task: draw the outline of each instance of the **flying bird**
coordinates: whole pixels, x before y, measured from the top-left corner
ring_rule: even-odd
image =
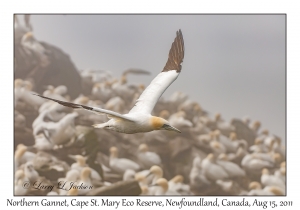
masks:
[[[165,119],[151,115],[152,110],[161,96],[170,85],[176,80],[180,73],[182,68],[181,64],[184,57],[184,42],[181,30],[176,32],[176,37],[170,49],[168,59],[162,71],[154,78],[150,84],[144,91],[138,99],[133,107],[128,114],[121,114],[105,109],[72,103],[58,100],[37,94],[36,95],[46,99],[52,100],[62,105],[77,109],[83,109],[94,112],[98,114],[106,114],[110,120],[104,123],[93,125],[96,128],[102,128],[128,134],[149,132],[155,130],[166,130],[181,133],[181,131],[174,127]]]

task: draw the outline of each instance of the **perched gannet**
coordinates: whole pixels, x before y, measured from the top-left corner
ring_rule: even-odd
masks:
[[[72,169],[68,171],[65,178],[59,178],[58,181],[59,185],[61,186],[59,190],[59,195],[66,195],[68,193],[68,189],[70,189],[72,185],[72,183],[74,183],[79,179],[81,170],[80,172],[76,169]]]
[[[44,67],[48,66],[50,63],[48,56],[46,54],[46,50],[34,37],[32,32],[26,32],[28,33],[24,34],[21,40],[21,43],[24,48],[27,52],[28,54],[32,54],[38,58],[41,66]]]
[[[241,188],[240,187],[237,183],[232,180],[229,181],[217,180],[216,183],[219,187],[220,186],[223,191],[230,194],[231,195],[235,195],[240,193],[241,192]]]
[[[142,174],[138,173],[137,172],[134,176],[134,179],[139,182],[140,187],[144,186],[148,186],[148,184],[149,184],[146,176]]]
[[[86,163],[87,157],[84,157],[80,155],[74,155],[76,156],[70,155],[69,156],[69,157],[77,161],[71,165],[71,169],[75,169],[79,171],[81,171],[84,167],[88,167],[88,165]],[[91,172],[91,178],[94,180],[102,181],[101,177],[97,171],[92,168],[90,168]]]
[[[35,154],[31,152],[27,151],[27,146],[23,145],[24,144],[19,144],[17,147],[17,148],[15,152],[15,170],[17,170],[19,166],[26,163],[26,162],[34,160],[34,159],[36,155],[37,154]]]
[[[263,190],[261,184],[258,182],[254,181],[249,184],[249,188],[250,190],[248,194],[246,195],[285,195],[284,190],[276,186],[266,186]]]
[[[57,86],[55,89],[52,85],[48,85],[50,86],[47,86],[47,91],[46,89],[43,93],[43,96],[54,98],[60,100],[64,100],[66,99],[62,96],[65,95],[67,92],[67,87],[63,85]]]
[[[268,169],[266,168],[265,167],[262,171],[261,179],[261,183],[265,186],[276,186],[282,189],[285,189],[285,184],[282,179],[274,175],[271,175]]]
[[[148,146],[145,144],[141,144],[138,149],[138,151],[137,156],[140,162],[146,170],[154,165],[160,165],[161,163],[161,159],[159,155],[154,152],[152,152],[148,151]]]
[[[112,170],[118,173],[123,175],[127,169],[131,169],[135,171],[139,170],[140,166],[138,164],[131,160],[123,158],[118,158],[118,149],[115,147],[111,147],[110,150],[110,154],[109,165]]]
[[[103,83],[95,83],[93,86],[92,91],[92,95],[95,99],[99,99],[103,102],[105,103],[111,98],[114,96],[114,92],[113,94],[111,87],[110,89],[110,83],[107,81]]]
[[[80,178],[76,184],[84,186],[88,186],[86,188],[80,189],[78,191],[78,195],[86,195],[91,189],[88,187],[93,186],[91,178],[91,168],[87,167],[86,167],[81,170]]]
[[[151,167],[149,171],[149,174],[146,176],[153,175],[152,184],[155,184],[158,179],[163,177],[163,170],[161,169],[162,168],[156,165],[155,165]]]
[[[184,43],[182,34],[181,30],[179,30],[175,39],[172,45],[169,53],[169,57],[166,64],[161,73],[159,73],[156,77],[140,96],[135,105],[128,114],[123,115],[109,110],[72,103],[58,100],[50,98],[37,94],[36,95],[47,99],[52,100],[66,106],[73,108],[78,108],[87,110],[98,113],[106,114],[110,119],[108,122],[94,125],[95,128],[102,128],[122,133],[133,134],[131,133],[149,132],[155,130],[166,130],[180,132],[179,130],[172,126],[170,124],[167,120],[157,117],[151,115],[152,110],[160,97],[169,86],[176,80],[179,75],[181,71],[181,64],[183,60],[184,56]]]
[[[51,122],[47,123],[43,123],[40,129],[42,130],[46,138],[51,142],[56,145],[60,145],[65,143],[69,141],[75,134],[76,132],[74,123],[74,119],[78,116],[78,113],[74,112],[69,114],[68,114],[62,118],[59,122],[55,123]]]
[[[123,177],[123,181],[132,180],[136,179],[135,178],[136,172],[135,171],[131,169],[128,169],[124,172]]]
[[[28,191],[29,190],[25,187],[24,186],[25,181],[28,181],[28,179],[26,178],[24,173],[23,170],[17,170],[15,173],[15,182],[14,195],[26,195]]]
[[[149,191],[148,186],[141,186],[141,191],[142,191],[140,195],[149,195]]]
[[[206,158],[202,161],[201,166],[204,171],[204,173],[207,179],[210,180],[215,181],[219,179],[221,180],[224,179],[229,178],[229,176],[227,172],[220,166],[217,164],[216,163],[216,157],[213,155],[215,154],[209,153]]]
[[[167,180],[164,178],[160,178],[155,182],[156,183],[152,185],[151,194],[154,195],[181,195],[181,194],[171,189],[169,189],[169,185]]]
[[[78,194],[78,189],[76,188],[71,188],[68,192],[67,190],[67,195],[70,196],[77,196]]]
[[[206,177],[204,173],[204,171],[201,166],[201,158],[197,156],[198,157],[195,157],[193,161],[193,165],[189,175],[191,188],[196,189],[197,189],[205,185],[210,185],[211,183]]]
[[[38,172],[34,169],[33,163],[30,161],[26,163],[25,166],[24,170],[25,176],[29,181],[33,183],[33,182],[37,181],[39,176]]]
[[[184,177],[181,175],[176,175],[176,176],[172,178],[172,179],[168,181],[169,189],[169,191],[174,191],[182,195],[190,195],[190,186],[186,184],[183,183]]]
[[[171,115],[169,119],[170,124],[171,124],[179,128],[188,127],[192,127],[193,125],[193,123],[186,119],[185,120],[186,115],[184,111],[180,111],[178,112],[177,112]]]
[[[237,177],[242,177],[246,176],[246,174],[244,170],[242,169],[236,164],[232,162],[228,161],[227,156],[227,155],[223,153],[218,156],[219,160],[216,161],[216,163],[220,166],[226,171],[230,178]]]

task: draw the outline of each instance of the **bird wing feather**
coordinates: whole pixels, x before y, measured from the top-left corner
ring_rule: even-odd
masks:
[[[124,116],[120,114],[109,110],[103,109],[96,107],[82,105],[74,103],[62,101],[47,97],[37,94],[33,94],[40,97],[54,101],[64,106],[76,109],[81,109],[93,112],[97,114],[107,114],[109,118],[118,118],[134,122],[136,120],[132,118],[127,116]]]
[[[178,76],[181,71],[181,64],[183,60],[184,56],[184,43],[182,34],[181,30],[179,30],[169,52],[169,56],[166,64],[163,70],[154,78],[150,84],[144,91],[136,102],[134,106],[129,113],[133,113],[138,112],[147,114],[151,114],[152,111],[158,100],[168,87],[176,80]]]

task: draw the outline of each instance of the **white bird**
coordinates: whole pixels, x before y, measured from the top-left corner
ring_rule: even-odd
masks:
[[[60,178],[58,179],[58,183],[60,187],[59,188],[59,194],[62,195],[67,195],[67,194],[69,190],[72,186],[72,183],[74,183],[79,179],[81,170],[80,172],[76,169],[72,169],[68,171],[65,178]]]
[[[123,158],[118,158],[118,149],[115,147],[111,147],[110,150],[110,154],[109,165],[112,170],[118,173],[123,175],[127,169],[131,169],[135,171],[139,170],[140,166],[138,164],[131,160]]]
[[[168,181],[169,191],[173,192],[174,191],[182,195],[190,195],[190,186],[186,184],[183,183],[184,177],[181,175],[176,175],[176,176],[172,178],[172,179]]]
[[[33,161],[36,156],[37,155],[31,152],[27,151],[27,146],[23,145],[24,144],[19,144],[17,147],[16,151],[15,152],[15,170],[17,170],[19,166],[22,166],[20,165],[24,164],[29,161]]]
[[[242,177],[246,176],[246,174],[244,170],[242,169],[236,164],[232,162],[228,161],[226,154],[223,153],[219,155],[219,160],[216,161],[218,165],[222,167],[227,173],[231,178],[238,177]]]
[[[30,161],[26,163],[25,166],[24,170],[25,176],[31,183],[33,183],[38,180],[39,175],[37,171],[35,170],[32,162]]]
[[[135,178],[136,171],[135,173],[135,171],[131,169],[128,169],[124,172],[123,177],[123,181],[132,180],[136,179]]]
[[[88,165],[86,163],[87,158],[80,155],[74,155],[76,156],[70,155],[69,156],[69,157],[77,161],[71,165],[71,169],[75,169],[79,171],[80,172],[84,167],[88,167]],[[91,172],[91,176],[92,180],[96,180],[100,181],[102,180],[101,177],[97,171],[92,168],[90,168]]]
[[[189,175],[190,180],[190,184],[192,188],[196,189],[202,186],[206,185],[210,185],[211,183],[206,177],[203,170],[202,171],[201,164],[201,160],[199,156],[196,156],[193,161],[193,165]]]
[[[262,171],[261,179],[261,183],[265,186],[276,186],[282,188],[280,189],[285,189],[285,184],[282,179],[274,175],[271,175],[268,169],[264,168]]]
[[[152,185],[152,191],[151,189],[152,193],[150,194],[155,195],[181,195],[181,194],[171,189],[170,191],[169,187],[168,182],[165,178],[160,178],[154,183],[156,184]]]
[[[174,125],[174,126],[179,128],[188,127],[192,127],[193,125],[194,124],[190,121],[186,119],[185,120],[186,115],[184,111],[180,111],[178,112],[177,112],[171,115],[169,119],[170,124]]]
[[[275,186],[266,186],[263,190],[261,184],[258,182],[254,181],[249,184],[249,188],[250,190],[248,194],[246,195],[285,195],[284,191],[280,188]]]
[[[204,173],[207,179],[215,181],[220,179],[221,180],[228,178],[229,178],[229,176],[227,172],[220,166],[217,164],[216,163],[216,159],[214,155],[215,154],[209,153],[206,158],[202,161],[201,166],[204,171]]]
[[[163,177],[163,170],[161,169],[162,168],[156,165],[155,165],[151,167],[149,171],[149,175],[148,173],[147,178],[148,176],[153,175],[152,184],[155,184],[158,179]]]
[[[184,43],[182,34],[181,30],[179,30],[175,39],[172,45],[169,53],[169,57],[166,64],[161,73],[159,73],[156,77],[140,96],[135,105],[128,114],[123,115],[109,110],[72,103],[62,101],[50,98],[36,94],[36,95],[47,99],[52,100],[66,106],[73,108],[78,108],[87,110],[98,113],[107,114],[110,119],[108,122],[94,125],[95,128],[102,128],[111,130],[123,133],[132,134],[130,133],[149,132],[155,130],[166,130],[180,132],[179,130],[172,126],[170,124],[167,120],[159,117],[152,116],[151,113],[158,100],[168,87],[176,80],[179,75],[181,71],[181,64],[183,60],[184,56]]]
[[[86,188],[78,189],[78,195],[85,195],[92,189],[88,187],[90,187],[93,186],[91,178],[91,169],[88,167],[84,167],[86,168],[83,168],[81,172],[79,181],[76,184],[78,183],[79,187],[80,185],[85,186],[86,186]]]
[[[34,37],[32,32],[26,32],[28,33],[24,34],[21,40],[21,43],[25,50],[26,50],[28,54],[32,54],[38,58],[42,67],[45,67],[49,65],[50,63],[48,56],[46,54],[46,50]]]
[[[24,186],[25,181],[28,181],[28,179],[26,178],[24,173],[23,170],[17,170],[15,173],[15,182],[14,195],[26,195],[28,191],[29,190],[25,187]]]
[[[140,162],[146,170],[154,165],[160,165],[161,163],[161,159],[159,155],[154,152],[152,152],[148,151],[148,146],[145,144],[141,144],[138,149],[138,151],[137,156]]]
[[[56,145],[61,145],[67,142],[74,136],[76,132],[74,123],[74,119],[78,116],[78,113],[74,112],[69,114],[68,114],[58,122],[56,123],[51,122],[45,123],[42,124],[40,129],[42,130],[46,138],[51,142]]]
[[[67,87],[63,85],[57,86],[55,89],[52,85],[48,85],[50,86],[47,86],[47,91],[46,89],[43,93],[43,96],[54,98],[60,100],[64,100],[66,99],[62,96],[65,95],[67,92]]]

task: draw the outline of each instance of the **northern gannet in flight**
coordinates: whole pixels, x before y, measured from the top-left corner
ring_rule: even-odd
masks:
[[[161,72],[153,79],[151,83],[144,91],[128,114],[123,115],[112,111],[100,108],[83,105],[62,101],[50,98],[37,94],[36,95],[46,99],[52,100],[62,105],[77,109],[83,109],[94,112],[98,114],[106,114],[110,120],[105,123],[93,125],[96,128],[102,128],[122,133],[132,134],[134,133],[149,132],[155,130],[164,130],[175,131],[180,133],[182,132],[170,125],[168,121],[162,118],[150,115],[158,100],[165,91],[177,78],[181,71],[181,66],[184,56],[184,42],[181,30],[179,30],[173,43],[169,52],[169,56],[165,66]]]

